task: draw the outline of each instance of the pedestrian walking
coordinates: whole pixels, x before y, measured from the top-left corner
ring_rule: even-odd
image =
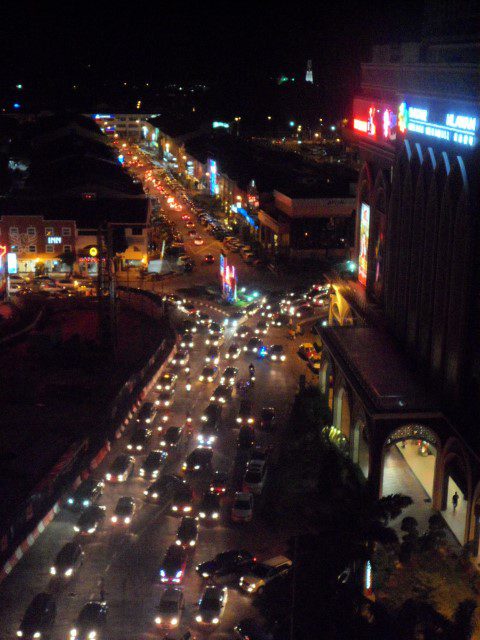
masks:
[[[458,492],[457,494],[456,490],[452,497],[453,512],[455,512],[458,505],[459,497]]]

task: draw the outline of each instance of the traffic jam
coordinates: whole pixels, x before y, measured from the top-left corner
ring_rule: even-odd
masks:
[[[189,631],[194,637],[222,632],[224,637],[249,638],[248,621],[256,621],[255,596],[260,596],[271,581],[284,579],[293,565],[280,546],[272,543],[270,556],[259,542],[264,534],[261,512],[280,432],[287,418],[286,407],[292,404],[299,376],[308,364],[313,381],[318,373],[320,359],[313,342],[295,343],[289,339],[300,322],[328,303],[328,286],[319,283],[301,291],[274,293],[258,297],[242,309],[213,310],[203,301],[189,300],[175,292],[162,295],[178,334],[175,349],[146,400],[133,417],[124,437],[114,444],[105,464],[65,499],[64,506],[73,521],[71,537],[51,559],[48,573],[57,590],[46,588],[34,597],[16,631],[17,638],[88,640],[131,637],[114,633],[116,613],[110,605],[108,575],[95,578],[95,590],[70,621],[56,603],[58,590],[69,590],[71,581],[81,580],[96,540],[106,534],[123,537],[130,544],[143,544],[135,522],[141,519],[149,531],[167,518],[169,533],[162,535],[162,553],[151,557],[153,584],[149,585],[155,602],[133,637],[181,637]],[[208,536],[210,556],[198,555],[204,536]],[[162,188],[173,209],[182,206]],[[198,246],[198,236],[192,236],[192,242]],[[209,544],[215,530],[219,535]]]

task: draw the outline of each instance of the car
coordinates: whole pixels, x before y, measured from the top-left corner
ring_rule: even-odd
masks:
[[[179,346],[180,346],[182,350],[188,349],[192,349],[194,346],[194,341],[192,335],[193,334],[185,333],[180,337]]]
[[[241,426],[238,436],[237,443],[237,447],[240,449],[247,449],[252,448],[255,444],[255,435],[254,428],[247,424]]]
[[[198,612],[195,618],[195,620],[198,624],[212,626],[218,625],[223,614],[227,601],[228,591],[226,587],[207,585],[199,602]]]
[[[105,640],[105,631],[107,620],[108,607],[106,602],[102,601],[88,601],[83,607],[74,625],[70,630],[69,637],[72,640]]]
[[[133,498],[127,496],[123,496],[118,499],[117,504],[115,508],[114,513],[111,517],[112,524],[117,525],[129,525],[132,520],[136,510],[136,506],[135,501]]]
[[[164,428],[171,418],[172,414],[171,408],[167,407],[163,407],[160,413],[160,421],[158,425],[157,430],[159,433],[163,433]]]
[[[263,407],[260,414],[260,425],[261,429],[266,430],[270,430],[274,424],[275,418],[275,409],[272,407]]]
[[[83,563],[84,553],[81,546],[75,542],[67,542],[62,548],[57,555],[55,560],[50,569],[50,575],[61,579],[70,578],[76,573]]]
[[[220,516],[220,499],[218,494],[206,491],[199,506],[198,513],[200,521],[203,523],[210,521],[218,520]]]
[[[313,343],[302,343],[298,349],[298,355],[304,359],[308,360],[312,353],[315,352],[315,347]]]
[[[105,478],[108,482],[117,483],[125,482],[133,474],[135,461],[133,456],[127,454],[123,454],[116,457],[110,468],[110,470],[106,473]]]
[[[135,422],[140,426],[147,426],[153,422],[157,414],[157,409],[154,403],[150,402],[145,402],[139,410],[136,415]]]
[[[260,625],[258,621],[253,618],[244,618],[237,623],[233,630],[235,635],[234,636],[236,640],[273,640],[274,638],[273,633],[269,631],[262,625]]]
[[[197,327],[195,323],[193,321],[189,320],[184,320],[181,326],[181,331],[183,334],[187,334],[196,333],[197,331]]]
[[[200,473],[212,470],[211,469],[213,455],[213,451],[211,447],[203,446],[199,446],[190,453],[182,466],[182,470],[186,473]]]
[[[165,451],[159,450],[151,450],[141,466],[139,473],[140,477],[149,480],[155,480],[160,475],[161,471],[167,460],[168,455]]]
[[[259,494],[262,492],[265,482],[267,474],[267,465],[266,460],[250,459],[247,466],[243,480],[243,490],[246,492],[250,492],[255,494]]]
[[[228,366],[224,371],[221,377],[220,382],[221,385],[225,385],[234,386],[236,377],[237,377],[239,372],[238,368],[232,366]]]
[[[232,343],[229,347],[225,355],[226,359],[229,359],[234,360],[238,358],[242,352],[242,350],[238,344],[236,343]]]
[[[295,308],[294,314],[290,314],[295,316],[295,318],[305,318],[310,316],[313,314],[314,310],[313,306],[310,304],[302,304]]]
[[[252,403],[250,400],[242,399],[240,405],[238,415],[236,419],[237,424],[241,425],[246,424],[253,425],[255,421],[253,414]]]
[[[186,350],[182,349],[178,349],[173,358],[171,359],[170,363],[175,366],[176,365],[180,365],[178,366],[182,367],[186,366],[189,360],[189,352]]]
[[[213,346],[209,348],[205,357],[205,362],[210,363],[214,365],[218,365],[220,359],[220,355],[218,347],[214,346]]]
[[[140,453],[147,447],[152,435],[151,429],[140,428],[135,430],[127,446],[127,450]]]
[[[52,631],[56,616],[56,606],[55,601],[52,595],[47,593],[37,593],[28,606],[18,630],[17,629],[16,636],[25,640],[31,640],[48,637]]]
[[[231,511],[231,518],[233,522],[250,522],[253,517],[253,494],[246,492],[236,492],[234,498]]]
[[[187,214],[183,214],[181,217],[183,221],[189,222],[191,221],[191,217]]]
[[[106,506],[92,505],[85,510],[80,516],[74,528],[74,532],[84,535],[90,535],[95,533],[101,526],[105,518]]]
[[[157,628],[164,628],[173,629],[179,626],[184,609],[185,608],[183,591],[179,588],[173,587],[169,587],[162,593],[155,617],[154,622]]]
[[[177,382],[178,378],[177,374],[171,373],[163,373],[158,380],[155,388],[158,391],[169,391],[174,388]]]
[[[205,263],[208,264],[213,264],[215,261],[213,254],[206,254],[204,260]]]
[[[197,311],[197,310],[194,304],[190,302],[187,302],[182,305],[181,309],[186,313],[191,316],[196,315]],[[188,261],[183,261],[186,262]]]
[[[269,347],[268,352],[268,357],[270,361],[277,362],[284,362],[286,359],[286,355],[285,355],[283,346],[279,344],[274,344]]]
[[[160,445],[164,451],[170,452],[177,448],[182,442],[183,438],[184,428],[181,426],[170,426],[167,430],[164,435],[160,441]]]
[[[161,407],[169,407],[173,404],[173,400],[175,392],[175,388],[171,388],[170,390],[164,390],[159,392],[156,400],[155,401],[156,406]]]
[[[220,432],[220,427],[219,422],[215,420],[210,420],[212,421],[202,422],[200,429],[197,435],[197,440],[200,446],[207,446],[211,447],[216,441]]]
[[[195,223],[189,218],[185,225],[187,229],[195,229]]]
[[[199,377],[199,381],[202,382],[213,382],[217,376],[219,371],[217,366],[205,366],[202,370],[202,371]]]
[[[250,337],[252,331],[249,327],[241,326],[236,328],[233,335],[237,338],[246,339]]]
[[[240,589],[251,595],[256,594],[262,594],[267,584],[279,577],[285,576],[290,570],[292,566],[292,561],[283,556],[277,556],[265,561],[251,564],[239,580]]]
[[[224,340],[224,336],[223,333],[217,332],[213,333],[209,333],[205,340],[205,345],[208,346],[213,346],[217,347],[223,344]]]
[[[196,517],[187,516],[183,516],[182,520],[177,532],[175,543],[177,546],[181,546],[185,548],[193,548],[196,544],[198,537],[198,526]]]
[[[281,313],[276,313],[271,320],[271,323],[273,326],[280,327],[288,325],[290,320],[290,316],[288,314],[279,312]]]
[[[242,570],[256,562],[256,557],[249,551],[242,549],[232,549],[218,554],[212,559],[197,565],[196,570],[199,575],[205,579],[221,576],[233,574]]]
[[[218,495],[222,495],[226,493],[229,479],[228,474],[218,470],[217,469],[214,473],[210,482],[209,489],[210,493],[214,493]]]
[[[103,493],[104,487],[105,485],[103,480],[97,480],[93,478],[88,478],[82,482],[72,495],[67,498],[66,503],[67,508],[73,511],[78,511],[87,508],[99,500]]]
[[[159,572],[161,583],[174,584],[181,584],[184,577],[187,559],[186,550],[181,546],[172,543],[168,548],[161,565]]]
[[[195,245],[198,246],[200,246],[204,244],[204,240],[199,236],[195,236],[193,240]]]
[[[209,314],[208,314],[204,312],[197,312],[197,318],[196,320],[197,324],[208,328],[211,322],[211,318],[210,318]]]
[[[209,332],[211,335],[224,332],[224,328],[223,327],[220,323],[216,322],[211,322],[209,328]]]
[[[191,513],[193,509],[194,494],[192,489],[186,482],[175,488],[171,506],[171,512],[176,515],[181,515]]]
[[[250,338],[247,344],[243,346],[244,353],[248,355],[253,354],[257,354],[263,345],[263,341],[259,338],[257,337],[254,337]]]
[[[224,385],[220,384],[215,390],[210,398],[210,402],[213,403],[225,404],[231,398],[232,394],[233,387],[229,385]]]
[[[262,320],[258,322],[254,331],[256,335],[266,335],[268,331],[268,324],[269,323],[264,320]]]

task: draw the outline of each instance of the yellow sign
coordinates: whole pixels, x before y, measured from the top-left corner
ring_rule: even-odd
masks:
[[[96,247],[92,247],[89,249],[89,253],[91,257],[96,257],[98,254],[98,249]]]

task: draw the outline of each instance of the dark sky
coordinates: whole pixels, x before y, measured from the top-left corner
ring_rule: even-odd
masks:
[[[284,7],[280,2],[217,2],[205,0],[190,3],[179,0],[140,2],[130,1],[126,6],[114,0],[94,3],[66,0],[62,3],[10,1],[6,0],[0,13],[1,86],[3,93],[15,82],[43,88],[46,94],[62,84],[124,80],[153,82],[199,80],[222,83],[231,88],[237,81],[260,80],[283,72],[304,73],[307,59],[312,57],[315,71],[334,77],[337,71],[356,69],[372,42],[409,39],[418,35],[421,19],[420,1],[392,0],[386,3],[377,0],[349,2],[342,0],[308,3],[294,0]]]

